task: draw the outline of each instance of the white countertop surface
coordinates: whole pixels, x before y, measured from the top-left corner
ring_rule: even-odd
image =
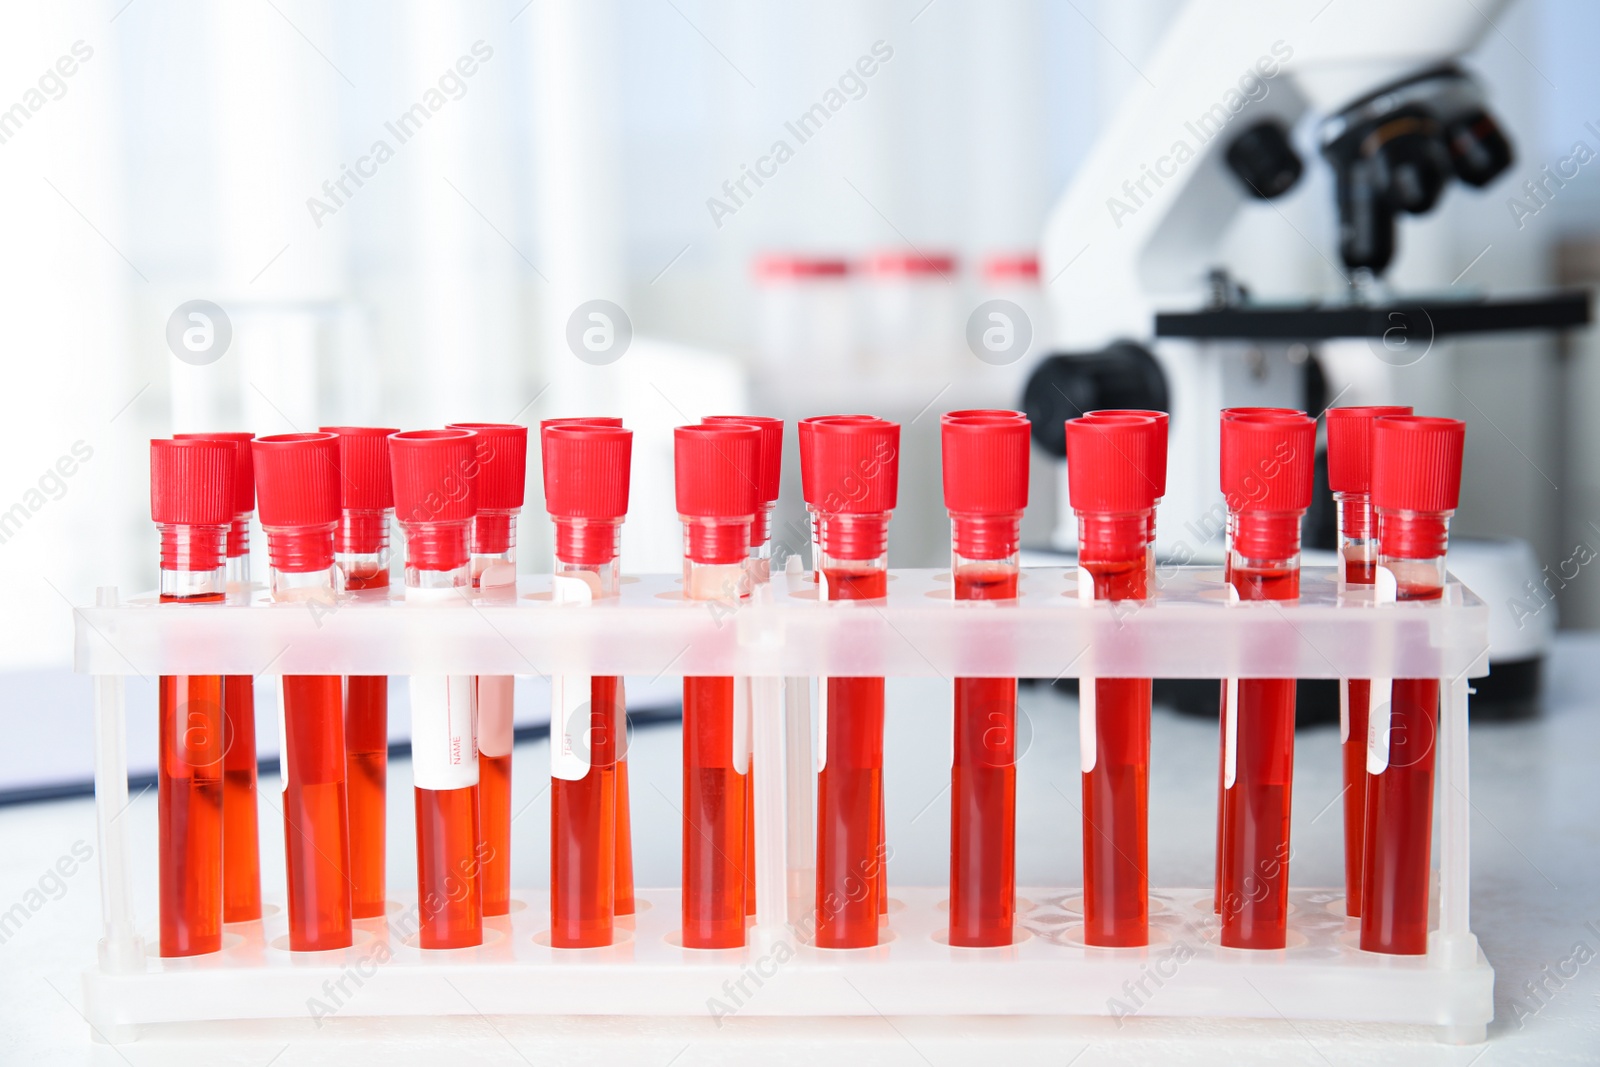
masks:
[[[1600,635],[1562,637],[1551,664],[1546,715],[1535,722],[1475,725],[1472,736],[1473,926],[1496,973],[1496,1015],[1487,1045],[1462,1048],[1437,1045],[1430,1032],[1333,1024],[1136,1018],[1124,1021],[944,1018],[766,1019],[650,1019],[525,1017],[295,1021],[149,1028],[137,1042],[113,1048],[94,1043],[80,1013],[79,973],[93,964],[100,921],[93,860],[60,880],[50,874],[60,860],[95,846],[92,801],[79,799],[0,808],[0,914],[22,902],[28,918],[0,944],[0,1061],[9,1064],[298,1064],[521,1063],[801,1063],[825,1058],[887,1064],[941,1064],[1004,1059],[1009,1064],[1187,1063],[1446,1064],[1600,1063],[1600,667]],[[886,746],[891,884],[942,884],[947,876],[948,687],[937,681],[891,680]],[[1022,691],[1033,740],[1019,766],[1018,884],[1076,885],[1079,866],[1079,821],[1067,798],[1079,789],[1075,701],[1040,687]],[[1158,710],[1154,722],[1150,854],[1155,886],[1209,885],[1214,841],[1216,724]],[[1341,870],[1337,730],[1329,726],[1297,735],[1293,882],[1337,886]],[[679,832],[676,813],[655,794],[679,795],[679,732],[674,726],[637,730],[630,754],[638,884],[676,885]],[[514,828],[515,884],[543,884],[548,867],[547,749],[543,742],[518,746],[513,804],[523,811]],[[134,873],[141,926],[154,933],[155,796],[136,798],[127,813],[137,856],[148,857]],[[411,881],[409,766],[396,760],[390,774],[391,880]],[[271,808],[263,804],[263,874],[269,895],[282,884],[281,829]],[[86,705],[48,710],[74,720],[87,720]],[[1544,980],[1538,999],[1525,985]]]

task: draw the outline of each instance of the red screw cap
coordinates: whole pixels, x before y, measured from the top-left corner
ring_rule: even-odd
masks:
[[[1464,422],[1453,419],[1402,415],[1379,417],[1373,421],[1371,493],[1374,506],[1379,509],[1430,512],[1452,511],[1458,506],[1465,430]]]
[[[542,428],[542,468],[547,512],[556,519],[619,520],[628,510],[632,432],[619,426],[596,425],[588,421],[559,423]]]
[[[1376,417],[1413,414],[1411,406],[1351,406],[1328,409],[1325,413],[1327,437],[1327,460],[1329,487],[1333,492],[1366,493],[1370,492],[1373,424]]]
[[[233,482],[234,488],[234,512],[241,515],[255,509],[255,484],[253,472],[252,451],[250,443],[256,435],[249,432],[218,432],[214,433],[182,433],[173,435],[173,440],[195,440],[234,443],[237,459]]]
[[[305,572],[325,569],[333,565],[333,533],[340,518],[340,492],[338,438],[330,433],[274,435],[255,439],[252,446],[259,484],[259,508],[261,521],[268,534],[268,545],[272,566],[280,571]]]
[[[1315,421],[1303,415],[1262,414],[1237,416],[1223,420],[1221,434],[1221,486],[1231,510],[1243,512],[1298,512],[1308,508],[1311,502],[1315,440]]]
[[[238,444],[227,441],[190,438],[151,441],[151,517],[156,524],[226,526],[232,521],[237,498],[234,481],[238,465]]]
[[[396,428],[378,427],[324,426],[320,431],[337,436],[341,507],[345,509],[375,511],[392,508],[394,504],[389,438],[400,431]]]
[[[1016,552],[1020,517],[1027,504],[1028,491],[1030,423],[1010,412],[991,413],[952,413],[941,418],[942,471],[945,505],[951,515],[956,553],[966,559],[1004,559]]]
[[[462,430],[419,430],[394,433],[389,439],[393,493],[397,516],[402,523],[462,522],[474,517],[477,505],[473,473],[476,434]]]
[[[784,423],[782,419],[759,416],[707,416],[701,422],[706,425],[741,424],[755,427],[760,433],[760,444],[757,465],[758,474],[756,478],[759,488],[759,503],[773,503],[778,499],[781,489],[782,451]]]
[[[697,518],[751,518],[760,505],[759,462],[762,433],[756,426],[723,423],[719,425],[681,426],[674,430],[675,485],[677,509],[680,515]]]
[[[1154,507],[1160,487],[1155,476],[1157,460],[1156,435],[1152,432],[1153,420],[1145,417],[1100,415],[1069,420],[1065,423],[1070,504],[1075,511],[1098,514],[1144,512]]]
[[[941,434],[943,489],[946,508],[955,515],[1012,515],[1026,509],[1029,484],[1029,423],[1025,418],[968,416],[942,419]]]
[[[331,432],[275,435],[257,438],[252,445],[259,484],[260,516],[263,527],[291,527],[314,526],[336,523],[340,517],[340,499],[338,455],[338,438]]]
[[[874,418],[846,417],[819,419],[811,424],[812,486],[814,493],[808,500],[823,514],[878,514],[892,511],[897,503],[900,424]]]
[[[813,432],[817,423],[824,420],[836,420],[870,422],[882,421],[876,416],[861,414],[810,416],[797,422],[797,435],[800,459],[803,498],[809,507],[815,508],[822,494],[817,487],[816,470],[814,461]]]
[[[520,424],[459,422],[448,424],[447,429],[470,430],[478,435],[476,443],[476,482],[477,504],[479,510],[508,510],[521,508],[524,504],[528,429]]]
[[[1026,421],[1026,415],[1021,412],[1008,409],[961,409],[941,414],[941,425],[950,422],[957,421],[1018,420]]]
[[[1156,484],[1156,497],[1158,501],[1165,496],[1167,483],[1168,435],[1169,417],[1166,412],[1144,409],[1102,409],[1086,413],[1084,417],[1089,419],[1130,417],[1147,420],[1147,433],[1151,434],[1150,453],[1151,468],[1149,473]]]
[[[762,430],[754,426],[737,423],[723,423],[714,425],[680,426],[674,430],[674,456],[677,511],[686,521],[688,559],[698,563],[723,564],[742,562],[748,553],[750,523],[761,504],[759,479]],[[722,523],[692,520],[731,520]]]

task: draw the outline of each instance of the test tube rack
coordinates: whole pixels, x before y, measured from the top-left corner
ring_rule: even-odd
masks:
[[[1493,972],[1469,927],[1468,678],[1487,674],[1488,608],[1452,577],[1440,602],[1376,605],[1369,590],[1339,588],[1335,567],[1305,567],[1298,602],[1230,603],[1219,568],[1158,567],[1154,600],[1137,605],[1081,599],[1075,573],[1061,568],[1024,569],[1015,602],[954,602],[947,570],[893,570],[885,601],[822,603],[797,559],[744,602],[685,601],[676,576],[624,577],[619,597],[577,606],[552,602],[550,576],[523,576],[514,590],[454,605],[404,604],[400,590],[341,595],[333,604],[272,604],[259,588],[214,606],[158,605],[153,594],[119,602],[114,589],[75,612],[76,670],[93,676],[102,935],[98,965],[84,974],[86,1017],[101,1040],[131,1041],[143,1025],[186,1021],[348,1015],[532,1014],[852,1016],[856,1015],[1161,1016],[1322,1020],[1430,1026],[1444,1042],[1481,1042],[1492,1015]],[[152,916],[135,918],[127,824],[124,677],[132,675],[255,674],[688,674],[750,677],[758,905],[745,950],[689,951],[676,944],[677,890],[640,890],[641,908],[608,949],[550,949],[546,890],[515,889],[512,914],[486,920],[485,944],[468,950],[422,951],[402,920],[415,897],[393,891],[389,917],[359,921],[351,949],[291,954],[281,907],[260,922],[227,926],[221,952],[169,960],[156,953]],[[884,942],[872,949],[824,950],[805,943],[814,779],[805,679],[826,676],[1439,678],[1442,684],[1437,746],[1436,893],[1427,955],[1407,957],[1363,953],[1343,914],[1341,889],[1292,888],[1289,948],[1246,952],[1217,945],[1210,888],[1153,890],[1151,945],[1130,950],[1085,947],[1071,886],[1019,888],[1018,943],[1001,949],[952,948],[943,942],[945,888],[893,886]]]

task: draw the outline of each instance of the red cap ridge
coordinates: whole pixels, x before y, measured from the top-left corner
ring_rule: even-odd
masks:
[[[780,495],[781,487],[782,452],[784,423],[782,419],[759,416],[708,416],[701,420],[706,425],[741,424],[754,427],[760,431],[760,446],[757,466],[759,473],[756,478],[759,488],[759,502],[764,504],[775,502]]]
[[[238,467],[238,445],[223,440],[191,439],[151,440],[151,517],[156,524],[226,526],[233,520],[236,497],[233,481]]]
[[[478,509],[499,511],[519,509],[523,506],[525,493],[528,428],[519,424],[459,422],[446,425],[448,429],[460,429],[476,433],[476,489]]]
[[[590,422],[565,422],[542,428],[542,470],[547,512],[556,519],[621,520],[627,513],[629,496],[632,432],[619,426],[597,425]]]
[[[748,553],[750,524],[761,505],[760,466],[763,430],[750,424],[726,422],[711,425],[679,426],[674,430],[674,461],[677,510],[686,523],[688,559],[698,563],[723,564],[742,562]]]
[[[334,434],[338,439],[338,456],[341,503],[342,509],[377,511],[394,507],[394,500],[389,445],[389,438],[400,431],[395,428],[379,427],[323,426],[321,432]]]
[[[1381,509],[1429,512],[1454,511],[1458,506],[1464,445],[1465,423],[1454,419],[1403,415],[1380,417],[1374,420],[1371,493],[1374,507]]]
[[[393,493],[397,517],[403,523],[463,522],[474,517],[477,505],[473,472],[476,435],[470,431],[441,429],[409,431],[392,434],[389,439]]]
[[[1316,422],[1303,415],[1287,415],[1277,412],[1224,418],[1221,425],[1221,484],[1229,509],[1237,514],[1233,548],[1243,558],[1259,560],[1282,560],[1298,554],[1300,547],[1300,519],[1312,499]]]
[[[1373,421],[1380,416],[1412,415],[1411,406],[1351,406],[1330,408],[1326,412],[1328,486],[1331,491],[1343,493],[1370,493]]]
[[[882,421],[876,416],[859,414],[813,416],[797,421],[797,435],[799,450],[803,498],[809,507],[815,508],[822,494],[817,484],[813,444],[813,432],[817,423],[823,420],[837,420],[867,422],[877,422]]]
[[[985,413],[951,413],[941,418],[942,477],[946,509],[950,512],[956,553],[963,558],[978,560],[1006,559],[1017,550],[1021,512],[1026,508],[1028,496],[1030,423],[1010,412]]]
[[[1065,424],[1070,505],[1076,511],[1099,514],[1149,511],[1154,507],[1159,487],[1155,477],[1156,455],[1156,435],[1152,432],[1153,420],[1146,417],[1101,415],[1068,420]]]
[[[205,433],[180,433],[172,435],[174,440],[226,441],[236,444],[237,462],[233,481],[234,489],[234,513],[239,514],[251,512],[255,507],[255,485],[253,473],[252,451],[250,443],[256,435],[249,432],[209,432]]]
[[[1165,412],[1145,409],[1102,409],[1086,413],[1083,417],[1088,419],[1132,417],[1147,420],[1147,432],[1151,436],[1149,457],[1151,464],[1150,475],[1154,482],[1157,501],[1165,496],[1167,484],[1168,439],[1169,415]]]
[[[892,511],[897,503],[900,426],[894,422],[846,417],[819,419],[811,424],[812,487],[816,492],[811,502],[824,514],[878,514]]]
[[[257,438],[252,445],[259,484],[259,509],[261,522],[268,535],[269,556],[274,569],[291,572],[309,572],[333,566],[333,535],[341,516],[338,438],[332,433],[280,434]]]

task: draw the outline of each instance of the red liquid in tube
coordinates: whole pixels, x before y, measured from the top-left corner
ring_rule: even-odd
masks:
[[[575,948],[601,947],[613,943],[616,882],[615,865],[617,712],[618,679],[609,677],[593,677],[590,684],[590,706],[587,739],[590,765],[583,778],[576,780],[552,778],[551,901],[551,942],[554,947]]]
[[[217,676],[161,676],[159,683],[159,784],[160,954],[166,958],[220,951],[222,921],[223,747],[222,679]],[[210,596],[160,598],[165,603],[222,602],[221,593]]]
[[[746,777],[735,770],[733,763],[733,677],[685,677],[684,682],[684,754],[683,810],[685,825],[682,878],[684,887],[682,943],[689,948],[737,948],[745,944],[745,859]]]
[[[339,676],[285,676],[282,680],[289,774],[283,796],[290,949],[298,952],[347,947],[352,944],[351,890],[347,867],[348,852],[341,685]]]
[[[828,948],[853,948],[877,945],[881,883],[884,876],[882,772],[884,704],[883,678],[831,678],[827,678],[827,721],[826,760],[818,780],[817,946]],[[879,568],[825,567],[829,600],[878,599],[887,596],[887,573]]]
[[[224,676],[222,684],[225,724],[225,744],[223,789],[224,849],[223,901],[224,923],[258,921],[262,914],[259,864],[259,820],[257,802],[258,767],[255,731],[254,679],[250,675]]]
[[[957,678],[954,683],[955,744],[951,786],[950,944],[964,947],[986,947],[1012,944],[1015,908],[1016,681],[1003,678]],[[1017,570],[1011,566],[958,565],[953,575],[955,600],[1015,599],[1017,591]]]
[[[1286,945],[1295,700],[1295,679],[1239,679],[1237,685],[1235,778],[1232,786],[1224,789],[1221,882],[1221,944],[1231,948],[1280,949]],[[1297,568],[1256,569],[1235,563],[1230,578],[1241,600],[1291,600],[1298,597],[1299,573]]]
[[[1365,951],[1402,955],[1427,954],[1435,760],[1439,734],[1440,682],[1434,678],[1403,678],[1392,681],[1387,738],[1370,729],[1372,742],[1387,741],[1386,748],[1374,747],[1368,758],[1360,946]],[[1458,506],[1465,424],[1453,419],[1389,416],[1373,422],[1372,501],[1378,520],[1379,563],[1394,579],[1395,597],[1401,601],[1431,601],[1443,598],[1449,520]]]
[[[1103,947],[1143,946],[1149,943],[1148,790],[1150,747],[1151,681],[1147,679],[1095,678],[1095,761],[1093,769],[1081,775],[1084,825],[1084,893],[1085,943]],[[1149,571],[1145,557],[1136,559],[1117,563],[1086,562],[1080,565],[1094,577],[1096,600],[1143,600]]]
[[[350,875],[352,886],[352,914],[357,919],[383,916],[386,905],[386,795],[388,740],[387,705],[388,677],[382,676],[351,676],[346,679],[345,736],[347,767],[347,802],[350,839]],[[389,588],[389,574],[386,568],[365,576],[346,572],[345,587],[351,591]]]

